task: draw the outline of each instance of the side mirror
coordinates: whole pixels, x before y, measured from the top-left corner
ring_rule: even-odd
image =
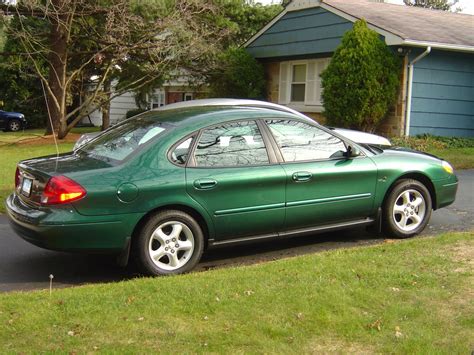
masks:
[[[348,145],[347,148],[346,155],[345,153],[346,158],[351,158],[356,157],[361,155],[361,154],[360,150],[356,147],[351,145]]]

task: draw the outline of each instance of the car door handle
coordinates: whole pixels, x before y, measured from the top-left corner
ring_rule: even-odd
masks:
[[[312,178],[312,174],[310,172],[304,171],[300,171],[302,172],[295,172],[292,176],[293,181],[298,182],[304,182],[308,181]]]
[[[195,180],[193,186],[197,189],[203,190],[210,189],[214,188],[217,184],[217,181],[212,179],[197,179],[199,180]]]

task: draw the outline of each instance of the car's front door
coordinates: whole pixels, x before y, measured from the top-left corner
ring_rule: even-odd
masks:
[[[248,120],[222,124],[205,129],[200,134],[191,159],[186,170],[186,184],[188,194],[203,206],[212,217],[214,223],[216,240],[221,240],[259,235],[263,237],[273,235],[282,228],[285,214],[285,186],[286,176],[282,167],[273,159],[270,151],[270,156],[256,121]]]
[[[300,121],[284,120],[266,120],[267,125],[275,140],[284,161],[282,166],[285,170],[287,176],[285,229],[289,230],[366,218],[373,213],[373,205],[376,181],[376,167],[372,160],[364,155],[348,159],[344,155],[347,149],[345,144],[342,140],[320,128]]]

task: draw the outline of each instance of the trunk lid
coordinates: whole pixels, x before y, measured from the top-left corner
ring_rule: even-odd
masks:
[[[16,187],[16,193],[26,203],[32,205],[39,205],[41,202],[41,196],[48,181],[52,176],[63,175],[67,176],[75,172],[107,168],[112,166],[112,164],[83,155],[72,153],[66,153],[58,156],[54,155],[31,159],[22,161],[18,164],[19,174],[19,183]]]

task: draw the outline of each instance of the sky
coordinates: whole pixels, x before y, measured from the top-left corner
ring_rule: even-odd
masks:
[[[474,14],[474,0],[460,0],[455,6],[463,9],[462,13],[470,14]],[[280,1],[278,0],[258,0],[255,2],[259,2],[263,4],[280,3]],[[386,2],[397,4],[403,4],[403,0],[387,0]]]

